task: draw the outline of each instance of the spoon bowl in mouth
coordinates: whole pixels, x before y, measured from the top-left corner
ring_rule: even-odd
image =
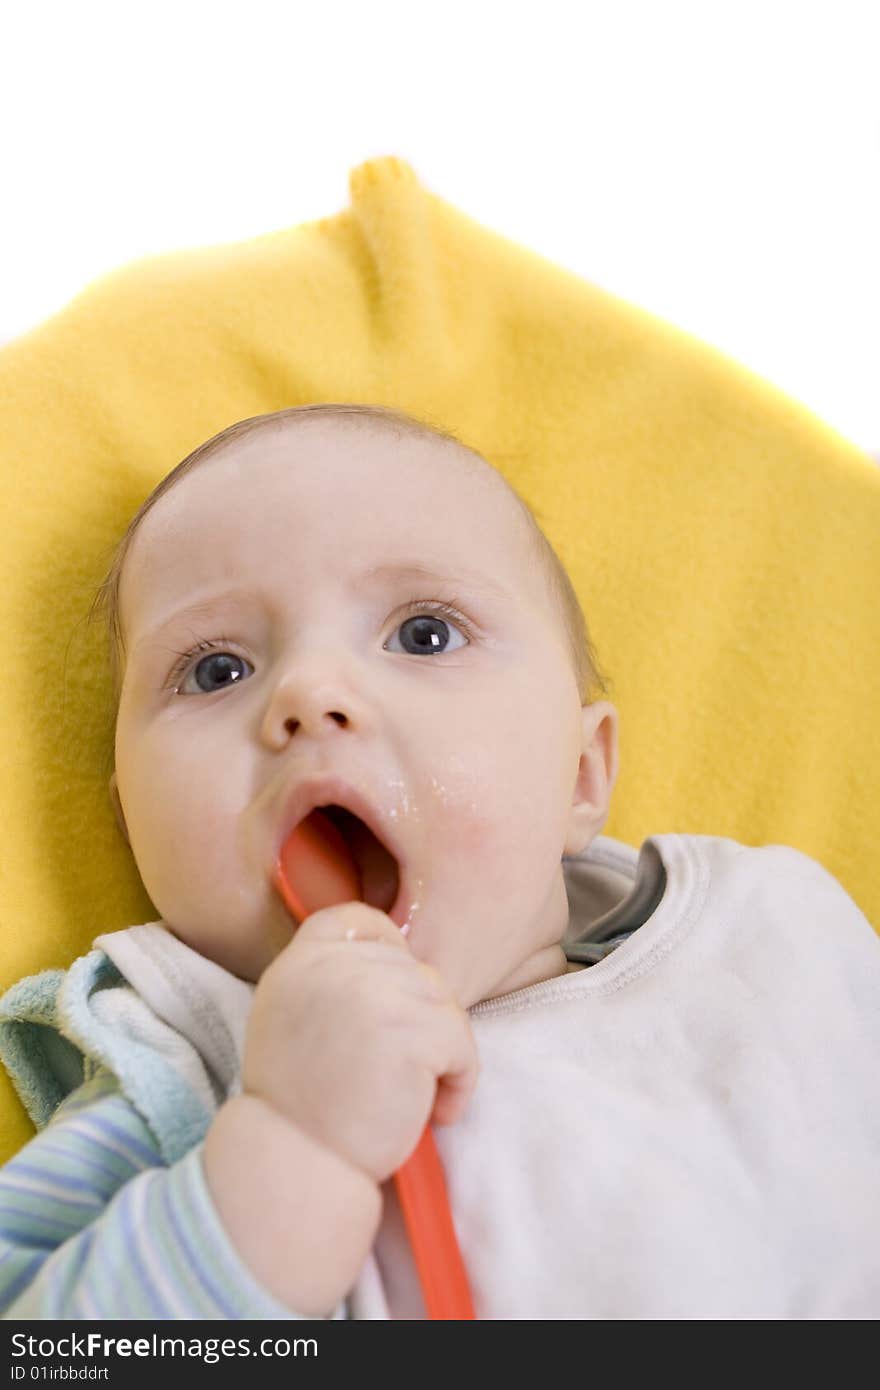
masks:
[[[369,826],[356,814],[337,804],[331,804],[318,809],[322,817],[330,822],[336,831],[342,836],[360,877],[361,891],[360,896],[366,904],[388,913],[394,905],[400,888],[400,875],[397,860]]]
[[[361,900],[362,893],[360,875],[344,837],[330,819],[316,809],[290,832],[281,848],[273,880],[286,906],[300,925],[313,912],[351,900]]]
[[[398,903],[401,885],[397,862],[360,818],[337,804],[313,809],[290,833],[282,846],[273,880],[287,907],[300,923],[311,913],[346,901],[359,900],[388,913]]]

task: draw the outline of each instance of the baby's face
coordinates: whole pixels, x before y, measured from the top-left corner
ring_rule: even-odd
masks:
[[[412,439],[323,420],[259,429],[184,477],[145,517],[126,560],[120,594],[126,661],[117,722],[112,795],[147,893],[165,924],[181,940],[244,979],[255,981],[297,929],[271,882],[284,807],[302,780],[326,771],[355,786],[394,831],[410,888],[408,944],[415,955],[441,971],[463,1007],[566,971],[560,940],[569,918],[560,856],[582,850],[603,827],[616,770],[616,710],[605,701],[582,709],[560,621],[551,608],[517,510],[501,485],[443,440]],[[410,562],[430,568],[436,579],[390,572]],[[462,617],[430,614],[436,600],[451,605]],[[180,657],[203,641],[213,647]],[[211,610],[185,611],[211,599]]]

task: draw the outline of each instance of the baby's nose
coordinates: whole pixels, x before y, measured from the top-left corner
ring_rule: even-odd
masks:
[[[349,723],[349,717],[343,712],[335,709],[327,711],[323,718],[332,720],[341,727],[347,727]],[[290,734],[296,733],[302,721],[294,717],[290,717],[285,720],[285,727]]]

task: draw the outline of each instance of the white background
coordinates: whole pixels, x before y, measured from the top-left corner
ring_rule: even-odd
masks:
[[[476,220],[701,337],[775,383],[864,449],[880,454],[880,271],[880,5],[877,0],[701,0],[546,0],[524,3],[260,0],[89,3],[6,2],[0,27],[0,188],[0,341],[13,338],[58,310],[93,278],[139,256],[184,247],[235,241],[334,213],[348,204],[348,172],[365,159],[391,153],[408,160],[425,186]]]

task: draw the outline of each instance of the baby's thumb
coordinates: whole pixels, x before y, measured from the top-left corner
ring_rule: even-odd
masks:
[[[463,1072],[448,1074],[439,1079],[433,1108],[429,1124],[448,1125],[457,1122],[466,1112],[477,1083],[479,1068],[476,1063]]]

